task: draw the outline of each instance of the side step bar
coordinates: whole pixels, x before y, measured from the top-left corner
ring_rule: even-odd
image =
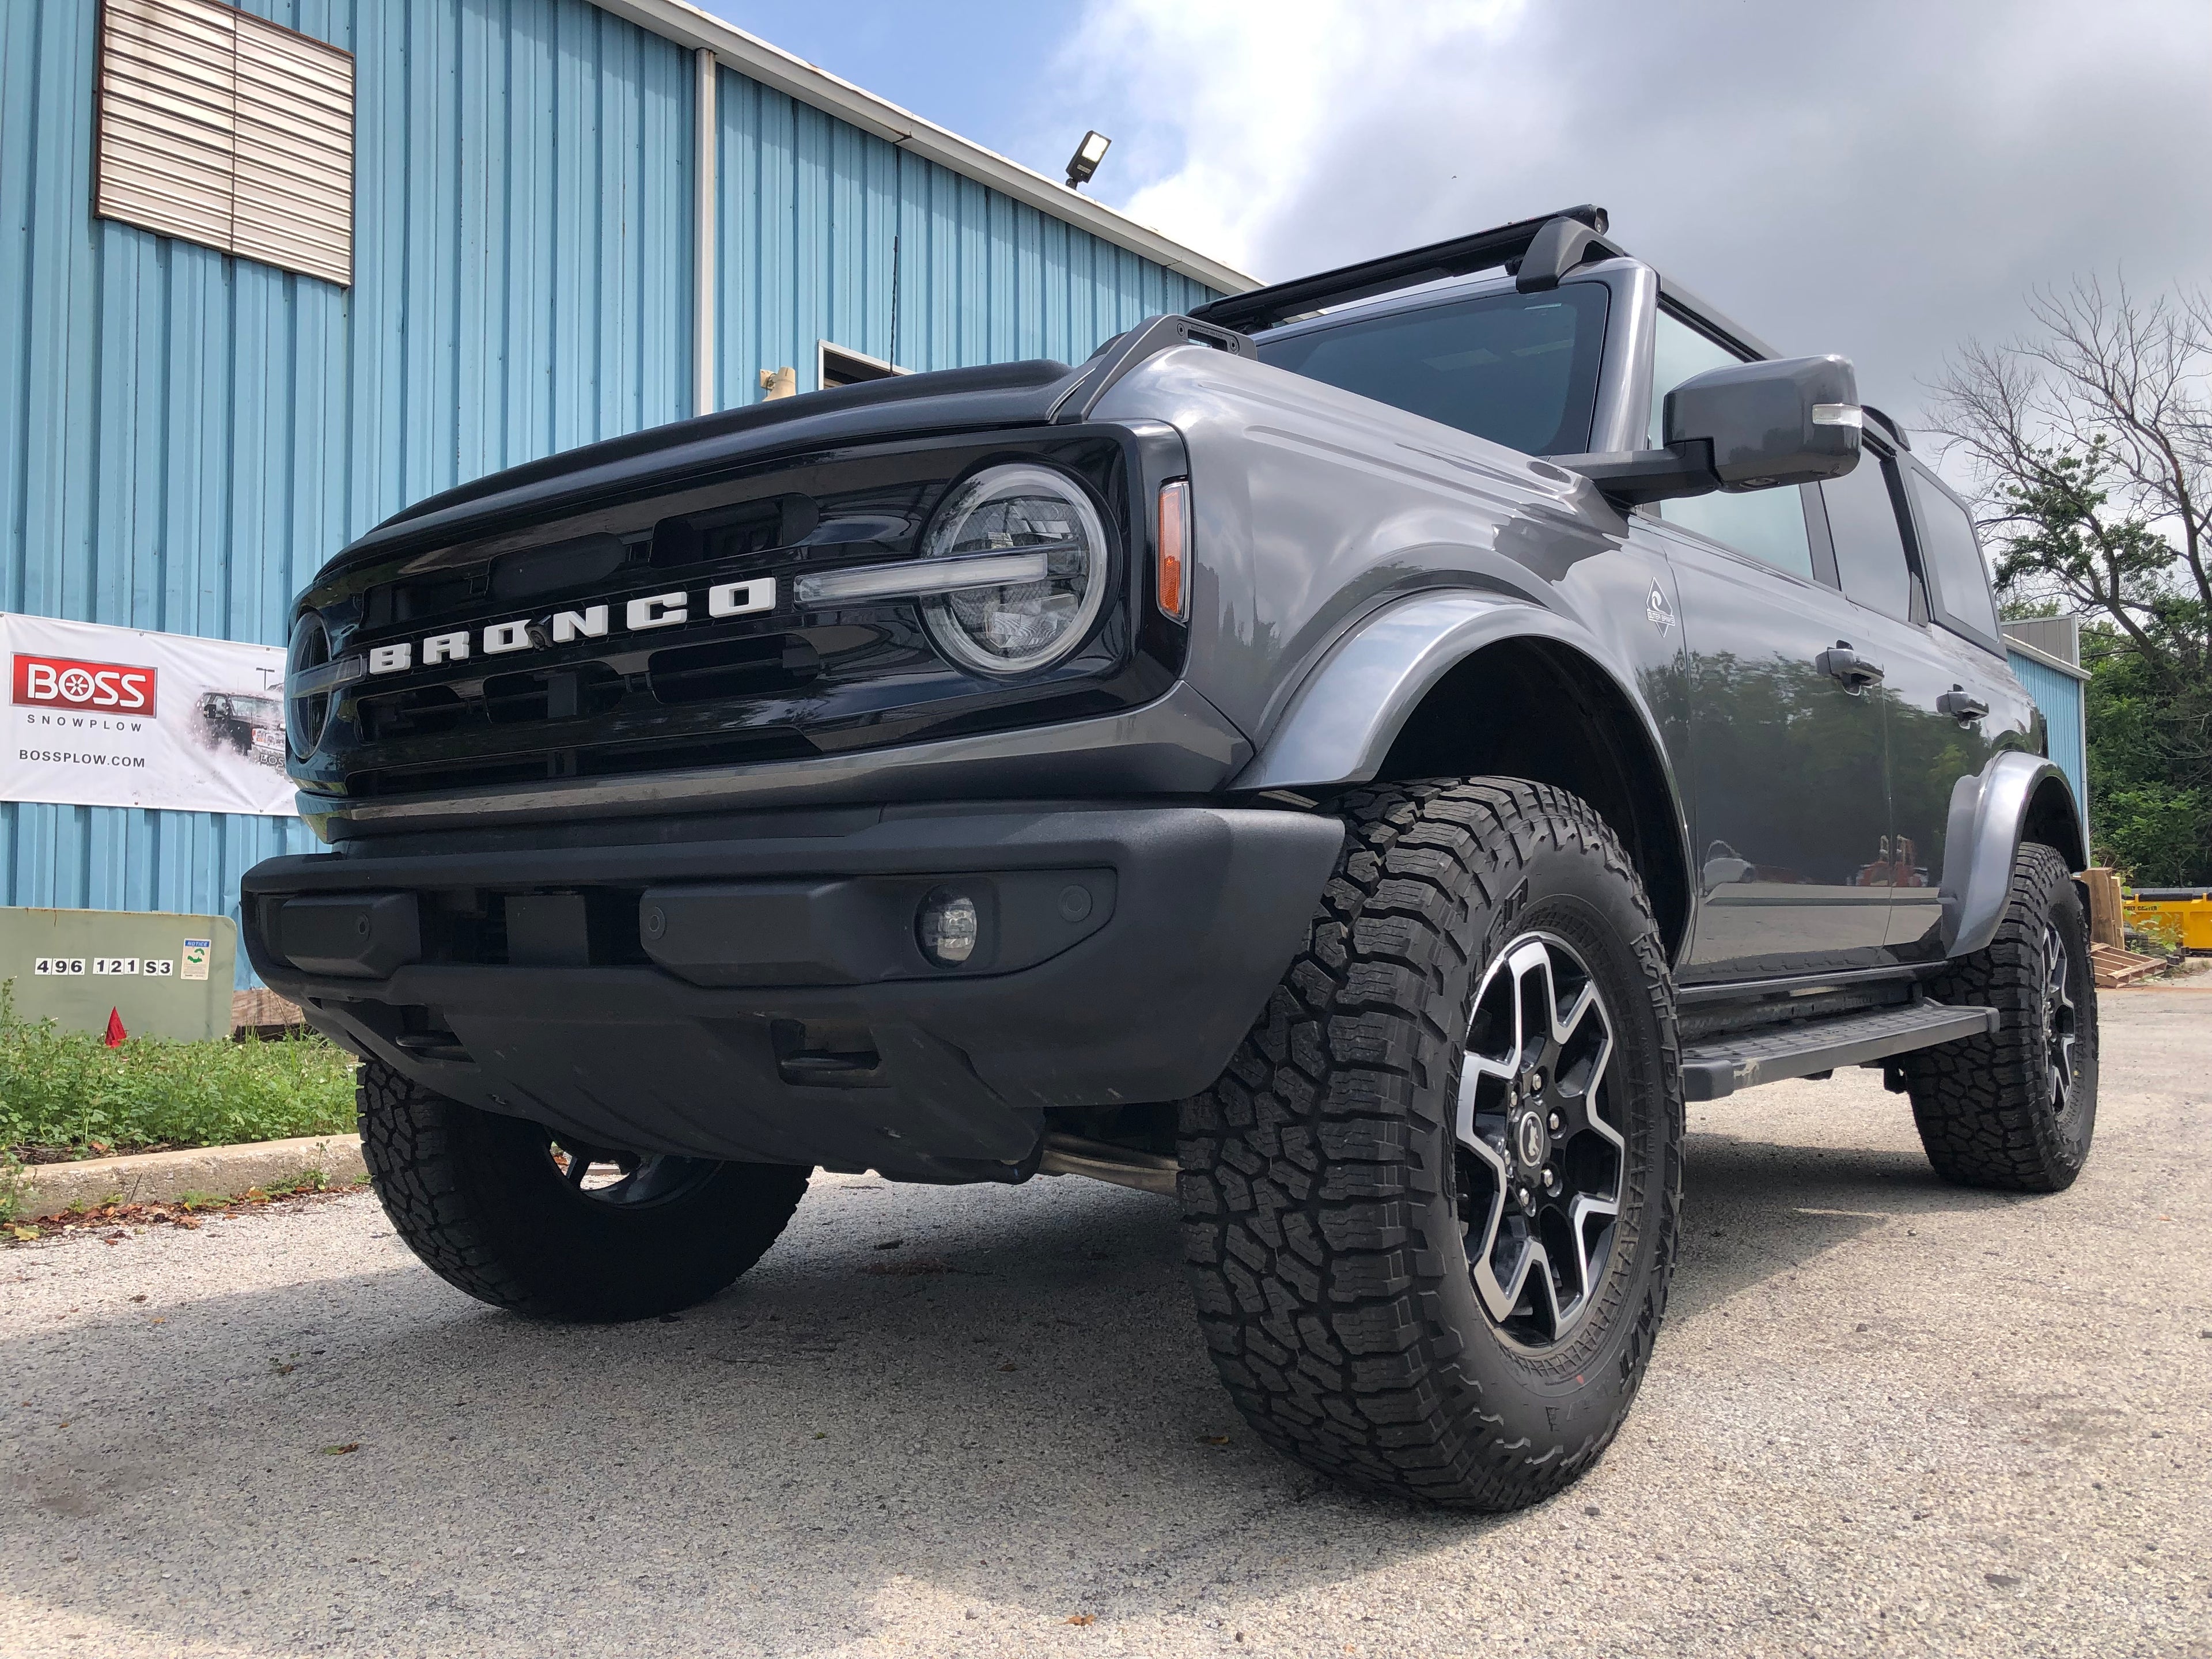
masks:
[[[1907,1006],[1820,1020],[1778,1030],[1754,1030],[1714,1037],[1683,1051],[1682,1074],[1685,1098],[1695,1102],[1717,1099],[1759,1084],[1799,1077],[1879,1060],[1944,1042],[1993,1032],[1998,1021],[1996,1010],[1922,1001]]]

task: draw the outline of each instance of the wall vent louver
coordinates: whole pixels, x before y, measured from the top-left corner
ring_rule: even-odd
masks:
[[[94,211],[101,216],[344,286],[351,282],[354,64],[351,55],[213,0],[106,0],[102,10]]]

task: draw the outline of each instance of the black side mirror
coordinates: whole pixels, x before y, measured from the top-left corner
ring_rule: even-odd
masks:
[[[1625,505],[1723,491],[1736,492],[1816,482],[1847,474],[1858,462],[1863,421],[1852,364],[1842,356],[1831,356],[1733,364],[1690,378],[1667,394],[1663,414],[1665,449],[1553,458],[1556,463],[1589,476],[1607,496]]]
[[[1662,424],[1668,449],[1703,442],[1710,445],[1712,469],[1722,490],[1740,491],[1816,482],[1845,474],[1856,465],[1863,422],[1852,364],[1843,356],[1829,356],[1745,363],[1711,370],[1685,380],[1666,396]]]

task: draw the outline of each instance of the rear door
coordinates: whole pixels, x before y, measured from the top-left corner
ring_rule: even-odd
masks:
[[[1901,514],[1921,605],[1909,632],[1899,636],[1887,683],[1890,793],[1895,862],[1889,943],[1893,954],[1911,961],[1942,955],[1941,890],[1951,809],[1961,788],[1971,790],[1999,744],[2025,738],[2028,708],[2006,665],[1987,575],[1971,517],[1963,502],[1914,457],[1901,453],[1887,460],[1885,477]]]
[[[1749,978],[1879,964],[1885,961],[1890,893],[1881,869],[1888,825],[1881,701],[1829,671],[1855,623],[1854,609],[1838,591],[1816,494],[1789,488],[1664,502],[1658,512],[1676,575],[1686,641],[1698,915],[1683,975],[1686,981]],[[1653,436],[1665,392],[1687,376],[1741,359],[1680,318],[1662,313],[1655,354]]]

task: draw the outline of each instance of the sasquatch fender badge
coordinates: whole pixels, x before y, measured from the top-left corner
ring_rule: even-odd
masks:
[[[1650,590],[1647,602],[1646,613],[1647,618],[1664,636],[1670,632],[1674,622],[1668,603],[1660,586],[1655,582]]]

